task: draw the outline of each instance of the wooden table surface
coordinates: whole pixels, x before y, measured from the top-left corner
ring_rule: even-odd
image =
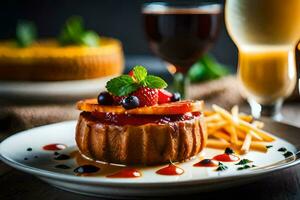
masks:
[[[300,200],[300,166],[296,166],[294,167],[271,174],[264,178],[258,181],[245,185],[233,188],[224,189],[217,192],[203,193],[195,194],[188,196],[176,196],[177,198],[194,199],[231,199],[247,199],[256,200],[260,199],[265,200],[293,200],[291,199]],[[76,200],[95,199],[91,197],[75,194],[57,189],[41,181],[35,177],[16,170],[6,165],[0,161],[0,200],[13,199],[62,199],[66,200],[69,199]],[[286,121],[300,127],[300,104],[289,104],[284,107],[283,111]],[[169,199],[172,197],[158,197],[150,199]],[[299,136],[300,138],[300,131]]]

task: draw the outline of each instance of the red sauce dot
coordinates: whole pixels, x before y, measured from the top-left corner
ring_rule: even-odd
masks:
[[[66,145],[62,144],[54,143],[56,144],[50,144],[43,146],[43,150],[52,151],[62,150],[66,148]]]
[[[215,160],[223,162],[234,162],[239,160],[239,157],[235,155],[229,154],[224,153],[224,154],[217,155],[213,157],[213,160]]]
[[[117,173],[112,174],[107,176],[109,178],[136,178],[141,176],[141,174],[137,169],[131,168],[126,168],[122,170],[117,172]]]
[[[218,163],[216,161],[209,159],[204,159],[199,162],[194,164],[193,166],[196,167],[214,167],[218,166]]]
[[[184,173],[184,170],[180,168],[173,164],[170,164],[166,167],[162,168],[155,172],[158,174],[163,175],[170,175],[168,176],[172,175],[170,176],[175,175],[180,175]]]

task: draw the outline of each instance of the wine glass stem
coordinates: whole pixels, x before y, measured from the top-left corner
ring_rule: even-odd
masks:
[[[256,118],[258,118],[262,116],[269,117],[277,121],[281,121],[283,118],[282,113],[281,115],[281,110],[283,102],[283,99],[280,99],[275,102],[275,103],[267,105],[262,105],[258,103],[252,99],[248,99],[251,109],[251,114]]]
[[[188,95],[189,89],[190,81],[188,77],[184,74],[180,72],[178,72],[174,74],[174,85],[175,91],[179,92],[181,94],[181,98],[184,99],[190,98],[189,97],[189,93]]]

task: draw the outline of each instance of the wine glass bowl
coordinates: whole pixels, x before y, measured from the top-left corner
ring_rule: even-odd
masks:
[[[146,34],[151,50],[158,56],[164,60],[175,66],[177,74],[183,74],[184,76],[180,76],[182,80],[177,80],[180,84],[176,89],[184,96],[186,92],[185,90],[187,82],[185,77],[185,75],[189,69],[212,45],[216,39],[218,34],[222,17],[222,7],[220,4],[212,3],[202,3],[194,4],[188,3],[160,2],[146,3],[142,9]]]

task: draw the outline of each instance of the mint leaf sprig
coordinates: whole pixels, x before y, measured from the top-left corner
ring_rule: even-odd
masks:
[[[133,71],[133,76],[127,75],[122,75],[118,77],[114,78],[107,82],[106,87],[107,91],[116,96],[126,96],[136,91],[141,87],[146,87],[160,89],[166,88],[168,86],[166,82],[161,78],[157,76],[152,75],[148,75],[148,73],[145,67],[141,66],[135,66],[132,71]]]
[[[188,77],[190,81],[194,83],[204,81],[216,79],[220,78],[229,74],[230,73],[227,66],[224,65],[218,62],[212,55],[206,54],[193,65],[190,69],[188,73]]]
[[[63,46],[70,45],[82,45],[91,47],[95,47],[99,46],[100,37],[99,36],[96,32],[90,30],[86,30],[84,26],[84,23],[82,18],[78,16],[73,16],[68,19],[67,20],[61,31],[60,36],[59,34],[58,39],[59,43]]]
[[[16,42],[18,46],[19,47],[24,48],[29,46],[36,41],[37,37],[37,29],[34,23],[30,21],[24,20],[20,20],[22,21],[19,21],[16,27]]]
[[[121,76],[114,78],[107,82],[106,86],[107,90],[107,91],[116,96],[125,96],[137,90],[139,86],[136,83],[132,78],[131,76],[127,75],[121,75]]]

